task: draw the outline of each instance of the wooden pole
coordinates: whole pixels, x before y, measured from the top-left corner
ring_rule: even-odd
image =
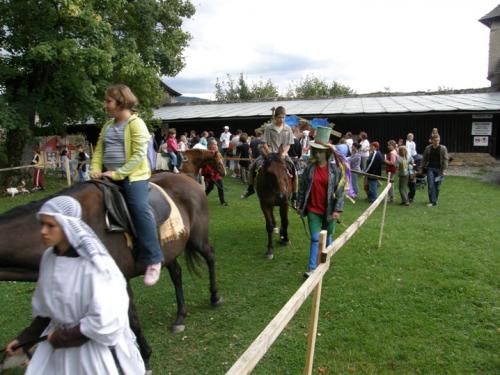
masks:
[[[314,363],[315,345],[317,333],[318,321],[320,305],[322,284],[322,277],[313,292],[313,295],[311,311],[309,323],[309,329],[308,334],[307,347],[306,360],[304,370],[304,374],[311,375]],[[325,229],[320,232],[319,247],[317,257],[317,264],[319,265],[321,257],[318,255],[322,254],[326,246],[327,232]]]
[[[70,168],[70,164],[69,157],[66,157],[65,160],[65,168],[67,181],[67,185],[70,186],[72,185],[71,174]]]
[[[384,224],[385,224],[386,210],[388,198],[388,192],[385,196],[384,201],[382,217],[380,231],[378,246],[379,250],[381,247],[383,234]],[[387,176],[387,186],[391,186],[392,184],[390,181],[391,173],[389,172]]]
[[[360,171],[351,170],[351,173],[354,173],[358,175],[369,177],[373,179],[382,180],[386,181],[387,180],[386,177],[381,176],[368,173]],[[392,179],[391,182],[393,182]]]

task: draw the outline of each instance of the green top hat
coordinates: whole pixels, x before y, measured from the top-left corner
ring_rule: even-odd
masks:
[[[311,141],[310,146],[311,147],[319,149],[326,150],[330,148],[330,147],[326,145],[329,143],[330,136],[332,132],[332,128],[328,127],[322,127],[320,126],[315,129],[316,131],[315,136],[313,141]]]

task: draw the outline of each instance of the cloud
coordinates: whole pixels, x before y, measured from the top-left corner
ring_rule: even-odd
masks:
[[[213,94],[216,77],[223,78],[229,73],[235,78],[242,72],[249,81],[270,80],[282,90],[286,90],[291,82],[298,82],[311,73],[329,82],[334,80],[350,86],[359,93],[380,91],[387,87],[395,91],[409,91],[435,89],[439,86],[459,88],[490,86],[486,79],[487,69],[489,30],[477,20],[498,5],[498,0],[471,1],[467,0],[423,0],[416,2],[393,0],[353,0],[349,1],[309,0],[305,3],[301,0],[276,1],[262,0],[243,1],[217,0],[194,1],[198,13],[182,26],[194,36],[185,54],[186,68],[176,77],[167,79],[173,88],[182,92]]]

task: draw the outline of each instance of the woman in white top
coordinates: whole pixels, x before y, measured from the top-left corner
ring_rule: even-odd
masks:
[[[37,215],[41,225],[40,234],[45,245],[49,246],[42,256],[37,284],[32,300],[33,323],[14,340],[7,345],[6,352],[11,355],[20,350],[19,343],[26,350],[33,345],[33,340],[46,335],[48,339],[39,343],[25,374],[145,374],[145,368],[129,324],[128,314],[129,300],[124,277],[102,243],[90,227],[81,220],[81,207],[79,202],[68,196],[58,196],[44,203]]]
[[[361,160],[361,169],[366,172],[367,162],[369,157],[370,149],[370,143],[366,132],[362,131],[359,135],[360,141],[359,140],[360,145],[359,154],[360,152]]]
[[[413,158],[416,154],[417,156],[416,145],[414,141],[414,136],[412,133],[408,133],[406,142],[405,146],[406,144],[407,153]]]

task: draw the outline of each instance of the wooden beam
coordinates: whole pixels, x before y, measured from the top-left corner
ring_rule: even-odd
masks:
[[[391,184],[388,184],[384,189],[378,197],[369,207],[363,214],[359,216],[357,220],[350,225],[343,233],[334,240],[332,244],[325,249],[321,255],[322,257],[322,262],[336,253],[354,234],[364,223],[382,201],[388,193],[390,188]]]
[[[387,179],[387,178],[382,176],[366,173],[367,172],[357,171],[351,170],[351,173],[353,173],[364,176],[369,177],[373,179],[381,180],[386,181]],[[394,180],[390,180],[391,184]]]

